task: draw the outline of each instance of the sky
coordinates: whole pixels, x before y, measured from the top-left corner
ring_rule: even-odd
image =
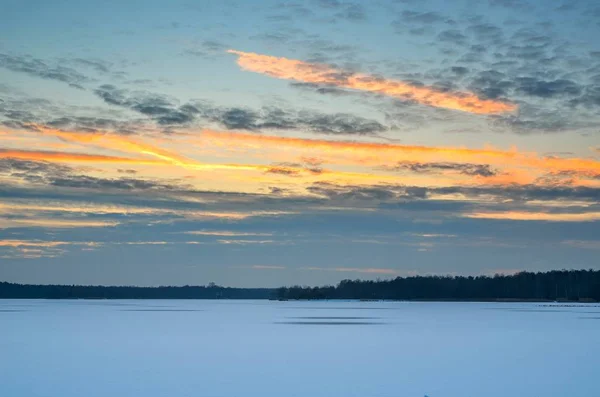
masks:
[[[7,0],[0,16],[0,280],[27,283],[140,285],[193,285],[262,286],[334,284],[343,279],[372,279],[419,275],[485,275],[557,269],[600,269],[600,5],[595,0],[546,1],[538,0],[420,0],[192,1]]]

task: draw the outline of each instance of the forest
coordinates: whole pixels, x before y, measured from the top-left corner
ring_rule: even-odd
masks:
[[[236,288],[222,287],[211,283],[206,286],[171,286],[149,287],[121,286],[92,286],[70,285],[34,285],[0,282],[0,298],[19,299],[267,299],[273,295],[273,290],[264,288]]]
[[[562,270],[543,272],[522,272],[512,275],[476,276],[425,276],[403,277],[387,280],[343,280],[337,286],[309,287],[294,286],[278,288],[276,292],[277,299],[344,299],[385,300],[486,301],[517,300],[522,301],[600,301],[600,270]]]
[[[585,302],[600,301],[600,270],[561,270],[544,272],[522,272],[511,275],[477,276],[427,276],[399,277],[387,280],[343,280],[335,286],[310,287],[306,286],[281,287],[276,289],[264,288],[238,288],[224,287],[211,283],[205,286],[171,286],[149,287],[123,286],[40,285],[35,285],[0,282],[0,298],[17,299],[268,299],[291,300],[342,299],[371,300],[421,300],[444,301],[578,301]]]

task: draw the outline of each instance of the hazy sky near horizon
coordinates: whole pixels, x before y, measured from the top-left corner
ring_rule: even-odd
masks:
[[[0,281],[81,284],[219,284],[237,286],[334,283],[345,278],[382,278],[420,274],[486,274],[571,268],[600,268],[600,4],[593,0],[551,2],[535,0],[260,1],[7,1],[0,16]]]

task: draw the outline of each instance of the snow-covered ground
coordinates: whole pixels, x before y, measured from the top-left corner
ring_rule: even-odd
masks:
[[[600,397],[600,307],[596,305],[576,305],[572,307],[532,303],[287,302],[257,301],[79,301],[0,300],[0,397],[143,397],[168,396],[221,397],[270,396],[334,397],[339,396],[376,397]]]

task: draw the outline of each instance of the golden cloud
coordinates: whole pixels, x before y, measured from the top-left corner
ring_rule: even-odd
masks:
[[[466,214],[462,215],[467,218],[482,219],[509,220],[530,221],[570,222],[588,222],[600,220],[600,212],[576,213],[554,213],[532,212],[510,211],[504,212],[479,212]]]
[[[360,91],[380,94],[404,100],[408,100],[434,107],[450,109],[479,114],[497,114],[516,111],[517,105],[495,100],[483,99],[472,93],[464,92],[442,92],[431,87],[421,86],[417,87],[406,82],[339,70],[323,64],[310,63],[297,60],[234,50],[226,51],[238,56],[238,65],[245,70],[264,74],[274,78],[292,80],[310,83],[330,85]]]

